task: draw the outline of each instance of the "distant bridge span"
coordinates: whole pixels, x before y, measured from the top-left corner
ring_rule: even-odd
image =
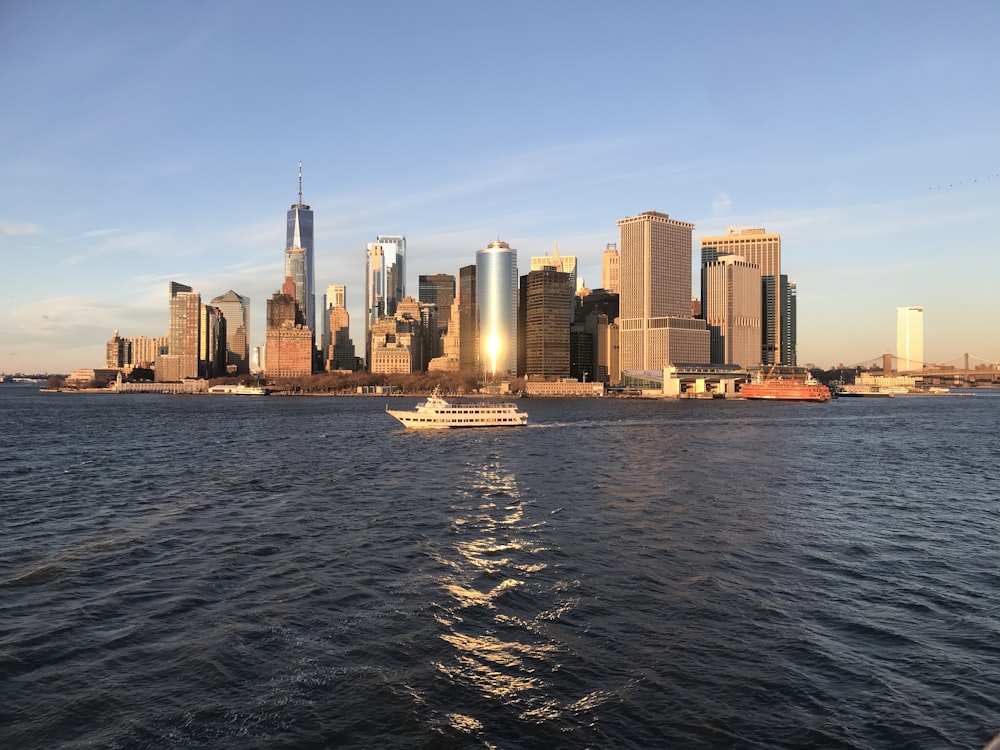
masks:
[[[886,353],[856,365],[871,370],[880,370],[884,373],[919,378],[929,381],[948,382],[954,384],[962,383],[973,384],[1000,384],[1000,363],[994,362],[966,353],[943,363],[921,363],[922,367],[915,369],[897,369],[901,360],[894,355]]]

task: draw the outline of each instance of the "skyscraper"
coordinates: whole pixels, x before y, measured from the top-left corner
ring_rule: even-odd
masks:
[[[541,269],[531,271],[522,279],[525,285],[525,309],[523,313],[525,342],[525,374],[566,377],[570,375],[570,326],[569,309],[565,303],[571,288],[571,275],[552,266],[547,266]]]
[[[701,261],[703,265],[725,255],[736,255],[760,268],[762,290],[761,295],[762,310],[761,315],[761,362],[765,364],[793,364],[784,360],[782,352],[790,352],[790,344],[782,342],[782,317],[786,311],[781,280],[781,234],[769,233],[763,228],[743,228],[730,225],[725,236],[705,237],[701,239]],[[704,288],[701,295],[704,301]]]
[[[780,283],[782,304],[781,325],[781,362],[786,365],[797,366],[797,286],[795,282],[789,282],[787,275],[780,275]]]
[[[333,342],[330,312],[336,308],[346,308],[346,285],[328,285],[323,301],[321,351],[325,359],[329,357],[329,348]]]
[[[310,328],[302,324],[302,311],[294,295],[294,283],[289,277],[283,286],[282,291],[276,292],[267,303],[267,321],[264,371],[267,378],[280,378],[306,376],[311,374],[312,370],[314,346],[314,338]]]
[[[620,293],[620,258],[617,246],[617,243],[608,243],[602,257],[602,288],[607,291],[616,293]]]
[[[649,210],[635,217],[627,217],[618,221],[621,283],[620,304],[621,370],[645,371],[659,370],[670,364],[687,363],[708,363],[710,354],[709,334],[704,321],[691,317],[691,238],[694,224],[671,219],[667,214]]]
[[[331,333],[331,342],[325,352],[327,370],[355,370],[355,352],[353,342],[350,338],[349,329],[350,324],[348,310],[343,306],[331,306],[327,315],[328,323]]]
[[[508,243],[498,240],[490,243],[487,248],[476,252],[476,303],[479,337],[479,358],[482,372],[488,376],[515,375],[517,370],[517,313],[518,279],[516,250],[510,248]]]
[[[250,298],[237,294],[234,290],[230,290],[225,293],[213,299],[211,304],[221,310],[226,320],[226,329],[227,369],[232,369],[237,374],[249,374],[249,348],[250,334],[249,325],[250,315],[249,310]]]
[[[371,329],[380,317],[391,317],[395,315],[398,303],[405,295],[405,236],[378,236],[376,242],[368,243],[366,253],[365,286],[365,297],[366,313],[365,317],[366,365],[370,366],[371,344]]]
[[[302,200],[302,165],[300,161],[298,180],[298,203],[292,204],[287,214],[286,245],[286,276],[292,276],[297,286],[296,296],[305,318],[306,324],[311,330],[316,331],[314,273],[314,258],[315,252],[313,226],[313,213],[309,205],[304,204]],[[292,248],[302,248],[304,257],[296,259],[295,263],[301,263],[301,279],[288,271],[288,251]],[[301,283],[302,296],[299,297],[298,288]]]
[[[575,321],[575,296],[577,288],[577,258],[573,256],[560,256],[558,249],[558,243],[555,243],[553,254],[545,256],[532,256],[530,263],[530,271],[540,270],[551,267],[570,276],[570,286],[568,296],[568,301],[570,312],[569,324]]]
[[[396,235],[394,236],[377,236],[377,242],[386,249],[386,254],[389,265],[387,279],[387,287],[395,290],[391,296],[397,303],[406,296],[405,276],[406,272],[406,236]],[[395,310],[388,314],[395,315]]]
[[[460,268],[459,273],[459,367],[461,371],[471,373],[479,373],[479,355],[477,305],[476,265],[469,265]]]
[[[187,378],[197,378],[199,374],[201,303],[200,294],[193,291],[192,287],[174,282],[169,282],[169,302],[168,353],[157,358],[155,376],[157,381],[177,381]]]
[[[737,256],[725,255],[716,260],[705,263],[702,268],[703,290],[703,314],[711,335],[711,363],[716,364],[732,364],[747,367],[759,365],[761,353],[761,293],[760,272],[757,266]]]
[[[227,334],[226,320],[220,308],[210,305],[201,304],[200,309],[199,377],[206,379],[225,376],[226,372],[227,348],[226,342]]]
[[[428,358],[440,356],[443,350],[442,345],[443,337],[447,333],[451,314],[451,308],[455,298],[456,290],[456,281],[454,275],[438,273],[419,276],[419,301],[429,306],[427,309],[434,312],[429,318],[426,328],[428,350],[427,354]]]
[[[923,342],[923,307],[897,307],[897,344],[896,348],[897,366],[897,371],[920,371],[924,365]]]

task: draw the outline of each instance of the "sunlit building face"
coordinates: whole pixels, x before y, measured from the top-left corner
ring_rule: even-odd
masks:
[[[477,252],[476,268],[477,286],[477,304],[480,347],[480,361],[487,376],[498,376],[516,373],[517,339],[517,273],[516,250],[511,249],[507,243],[499,241],[492,242],[487,248]]]

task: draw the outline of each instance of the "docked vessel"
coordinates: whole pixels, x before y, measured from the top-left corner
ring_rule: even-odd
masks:
[[[425,401],[418,403],[413,410],[390,410],[387,404],[386,411],[406,427],[412,429],[474,428],[523,426],[527,424],[528,415],[518,410],[516,405],[509,403],[483,402],[477,403],[450,403],[441,397],[439,391],[435,390]]]
[[[210,387],[208,392],[212,394],[237,395],[253,395],[257,396],[268,395],[268,389],[258,386],[250,386],[239,384],[241,385],[218,385]]]
[[[812,378],[803,379],[799,378],[768,377],[758,382],[744,384],[739,391],[739,396],[745,399],[807,401],[824,402],[832,398],[829,388]]]

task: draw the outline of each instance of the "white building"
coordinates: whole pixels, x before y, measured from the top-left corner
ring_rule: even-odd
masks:
[[[924,364],[923,341],[923,307],[897,307],[897,344],[896,348],[897,366],[897,371],[906,371],[921,370]]]

